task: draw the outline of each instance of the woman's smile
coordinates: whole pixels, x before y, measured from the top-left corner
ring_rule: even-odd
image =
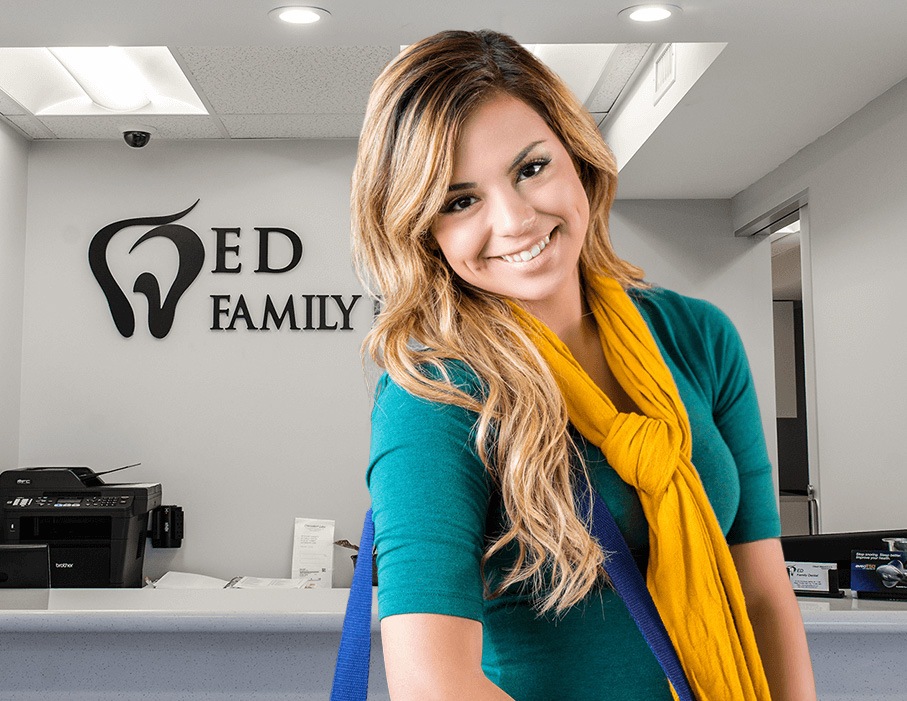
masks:
[[[480,289],[525,303],[540,318],[563,315],[579,308],[581,297],[578,264],[589,222],[589,202],[571,157],[555,133],[536,111],[521,101],[506,95],[493,98],[479,106],[463,125],[454,152],[452,175],[448,190],[448,198],[430,228],[450,268],[466,282]]]
[[[509,263],[524,263],[532,260],[539,256],[542,251],[546,248],[550,241],[551,235],[549,234],[535,244],[530,248],[525,250],[510,254],[504,254],[499,257]]]

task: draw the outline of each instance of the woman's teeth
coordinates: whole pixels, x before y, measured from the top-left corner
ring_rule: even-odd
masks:
[[[550,241],[550,233],[543,240],[536,244],[530,249],[512,254],[501,255],[501,258],[510,263],[528,262],[538,256],[545,248]]]

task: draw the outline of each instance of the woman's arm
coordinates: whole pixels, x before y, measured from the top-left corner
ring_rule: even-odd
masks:
[[[390,695],[393,701],[458,701],[463,698],[472,701],[503,701],[511,698],[485,677],[481,667],[482,645],[482,625],[479,621],[453,616],[434,614],[402,614],[385,617],[380,624],[385,664]]]
[[[730,548],[740,579],[748,610],[771,691],[773,701],[812,701],[816,699],[815,683],[800,611],[787,574],[780,542],[776,539],[766,539],[732,546]]]

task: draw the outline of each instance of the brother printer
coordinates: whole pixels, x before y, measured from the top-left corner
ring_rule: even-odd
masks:
[[[86,467],[41,467],[8,470],[0,473],[0,544],[16,545],[43,544],[49,549],[50,587],[117,588],[142,586],[142,574],[149,512],[161,504],[161,484],[107,484],[92,470]]]

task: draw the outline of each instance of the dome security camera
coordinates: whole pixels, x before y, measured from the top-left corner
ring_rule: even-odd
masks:
[[[140,130],[123,130],[123,136],[124,140],[127,145],[133,148],[143,148],[148,144],[151,138],[151,132]]]

